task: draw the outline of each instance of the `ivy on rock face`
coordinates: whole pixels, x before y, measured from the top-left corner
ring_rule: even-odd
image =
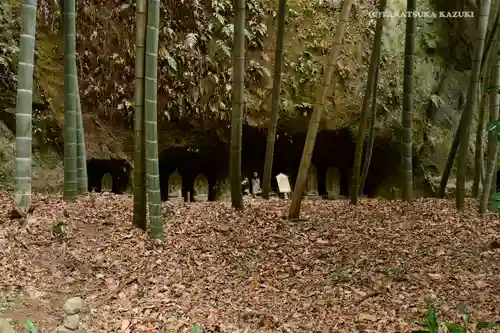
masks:
[[[162,1],[159,32],[158,69],[158,115],[167,121],[178,121],[182,118],[196,118],[218,120],[228,120],[231,102],[232,50],[233,23],[234,12],[232,0],[219,0],[211,1],[211,6],[197,0],[191,0],[182,2]],[[95,115],[105,119],[120,118],[131,127],[133,123],[134,97],[134,39],[135,3],[131,1],[117,5],[105,0],[79,1],[78,9],[77,46],[82,97],[85,102],[82,106],[84,112],[92,111]],[[246,43],[249,51],[262,51],[267,33],[266,21],[271,11],[262,0],[249,0],[247,4],[247,12]],[[254,57],[247,66],[245,81],[247,102],[258,99],[251,97],[260,94],[256,91],[263,77],[270,75],[268,70]],[[53,3],[45,2],[45,7],[40,13],[48,11],[56,14],[60,11]],[[52,22],[45,22],[44,31],[50,31]]]
[[[2,2],[0,5],[0,86],[1,88],[14,91],[16,87],[16,71],[17,67],[15,62],[19,49],[17,43],[12,33],[12,13],[11,8],[8,3]]]

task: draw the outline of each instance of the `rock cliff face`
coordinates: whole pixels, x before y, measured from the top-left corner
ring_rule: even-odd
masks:
[[[166,176],[175,169],[185,170],[186,178],[193,178],[201,171],[221,180],[227,172],[227,146],[231,99],[232,0],[191,0],[182,2],[163,1],[159,59],[159,105],[161,161]],[[134,1],[78,0],[77,42],[79,77],[89,159],[120,159],[131,164],[132,148],[134,56]],[[475,23],[474,19],[450,19],[426,17],[418,20],[417,60],[415,65],[414,122],[415,173],[419,184],[441,173],[461,111],[458,107],[459,93],[466,93],[471,62],[471,48]],[[320,80],[342,4],[341,0],[319,1],[289,0],[282,98],[275,170],[296,173],[314,100],[314,91]],[[352,162],[355,135],[364,91],[375,22],[369,15],[375,9],[371,1],[361,0],[354,6],[335,78],[335,83],[322,124],[313,161],[320,171],[331,165],[339,166],[345,191]],[[269,115],[274,51],[277,0],[248,0],[246,98],[243,169],[248,176],[254,171],[262,171],[267,121]],[[372,167],[365,190],[371,195],[386,195],[391,187],[397,187],[399,127],[402,105],[402,87],[404,52],[404,19],[392,18],[386,21],[379,88],[379,113],[377,117],[377,138]],[[41,110],[34,123],[43,135],[43,144],[60,148],[60,129],[63,123],[63,78],[62,39],[59,33],[60,12],[57,3],[41,0],[37,27],[36,84],[36,106]],[[11,76],[1,76],[0,118],[10,129],[8,109],[14,107],[15,83]],[[466,1],[420,0],[417,7],[423,11],[449,10],[471,11],[476,9]],[[0,37],[0,65],[15,71],[15,64],[1,60],[15,58],[15,44],[8,50],[2,46],[18,37],[18,27],[5,18],[3,24],[14,38]],[[19,8],[0,5],[0,19],[18,14]],[[404,11],[405,0],[389,0],[390,11]]]

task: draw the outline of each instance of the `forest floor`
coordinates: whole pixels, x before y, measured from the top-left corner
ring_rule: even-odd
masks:
[[[82,296],[86,307],[83,325],[90,332],[190,332],[196,322],[208,332],[410,332],[424,316],[429,302],[438,306],[440,319],[460,323],[457,307],[466,306],[473,320],[500,321],[500,250],[493,247],[500,238],[500,222],[496,215],[483,219],[477,216],[476,202],[469,200],[467,212],[457,214],[452,201],[431,199],[417,200],[413,203],[364,199],[354,208],[347,200],[327,201],[305,201],[302,206],[302,219],[293,223],[284,219],[290,203],[282,200],[248,200],[243,214],[234,213],[227,202],[191,203],[172,207],[165,204],[165,244],[153,245],[142,232],[132,228],[132,197],[92,193],[74,203],[65,203],[57,197],[34,196],[35,211],[23,222],[9,218],[11,198],[4,192],[0,197],[0,316],[21,324],[24,319],[29,319],[45,332],[61,323],[62,305],[68,297]],[[54,236],[53,225],[63,222],[66,228],[62,235]]]

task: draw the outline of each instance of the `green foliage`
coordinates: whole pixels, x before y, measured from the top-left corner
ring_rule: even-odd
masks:
[[[439,333],[439,326],[447,328],[447,331],[451,333],[467,333],[467,329],[466,326],[463,326],[449,322],[438,322],[436,309],[431,306],[428,309],[426,319],[422,322],[418,323],[422,326],[428,330],[416,330],[411,333]],[[478,322],[475,326],[474,333],[476,333],[480,330],[486,328],[491,328],[500,327],[500,322]],[[464,308],[460,311],[463,319],[464,325],[470,325],[469,314]]]
[[[159,121],[163,120],[175,122],[203,118],[228,120],[231,103],[232,55],[233,19],[234,13],[232,0],[215,0],[208,3],[195,0],[179,2],[161,2],[158,59],[158,99]],[[77,43],[79,78],[83,112],[92,110],[94,117],[119,119],[131,127],[133,123],[134,101],[134,85],[130,84],[134,78],[134,34],[135,10],[134,1],[129,0],[118,6],[106,0],[94,0],[78,8]],[[266,22],[271,11],[263,0],[247,0],[246,53],[261,54],[268,32]],[[257,57],[248,58],[245,80],[247,103],[257,100],[253,95],[261,96],[259,83],[270,74]],[[58,15],[60,11],[56,2],[44,2],[40,7],[40,30],[54,38],[58,30],[52,27],[59,23]],[[55,18],[44,20],[44,13],[49,13]],[[52,91],[49,97],[56,98]]]
[[[9,5],[9,1],[0,3],[0,87],[9,89],[14,91],[16,83],[16,58],[19,50],[15,39],[12,33],[12,24],[13,20],[12,15],[12,9]]]
[[[28,333],[38,333],[38,331],[36,327],[30,320],[26,319],[24,322],[26,329]]]
[[[195,324],[193,327],[192,333],[203,333],[206,331],[196,323]]]
[[[0,189],[10,190],[13,189],[14,184],[13,183],[14,161],[15,153],[15,149],[14,140],[4,137],[0,137]]]

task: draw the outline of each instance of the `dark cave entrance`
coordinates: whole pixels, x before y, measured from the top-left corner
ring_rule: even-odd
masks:
[[[318,194],[321,196],[327,196],[326,175],[327,168],[332,166],[339,168],[340,174],[340,195],[347,195],[348,191],[348,181],[353,159],[354,149],[355,142],[346,128],[338,131],[323,131],[318,133],[311,163],[315,166],[317,173]],[[292,186],[295,182],[297,176],[306,136],[305,133],[288,134],[279,131],[275,145],[272,174],[271,185],[273,191],[278,192],[276,177],[280,172],[288,175]],[[244,177],[251,179],[253,172],[257,172],[262,180],[267,136],[267,130],[263,130],[247,127],[244,135],[243,142],[242,172]]]
[[[107,160],[103,159],[91,159],[87,161],[88,187],[89,191],[102,192],[102,185],[103,177],[107,174],[111,175],[112,183],[111,191],[116,194],[123,194],[127,188],[130,182],[130,177],[131,167],[127,161],[118,159],[111,159]]]
[[[500,170],[498,170],[496,174],[496,191],[494,192],[498,192],[500,189]]]
[[[331,166],[339,169],[340,177],[340,196],[349,196],[351,177],[351,172],[354,160],[355,139],[347,127],[336,131],[320,131],[317,136],[311,163],[316,167],[317,175],[318,194],[323,197],[327,197],[327,181],[326,177],[327,171]],[[400,156],[395,143],[391,142],[390,138],[378,137],[375,140],[371,162],[363,192],[366,196],[375,197],[378,187],[394,174],[399,165]],[[278,188],[275,176],[281,173],[289,175],[292,187],[297,176],[306,136],[306,133],[288,134],[278,131],[278,137],[276,141],[271,184],[273,191],[277,192]],[[243,176],[251,179],[251,175],[256,171],[262,180],[267,134],[267,130],[262,130],[244,127],[242,169]],[[364,163],[364,156],[366,152],[366,139],[363,155],[362,164]]]
[[[213,201],[216,197],[216,184],[217,180],[222,179],[229,171],[229,156],[227,151],[225,145],[215,145],[201,148],[190,148],[182,147],[170,148],[162,151],[159,157],[160,180],[161,196],[163,201],[168,200],[169,190],[169,179],[172,173],[178,171],[182,178],[182,195],[187,202],[188,197],[188,191],[190,194],[190,199],[194,201],[193,197],[194,193],[194,183],[195,179],[199,174],[203,174],[208,179],[208,200]]]
[[[387,185],[387,183],[392,183],[395,188],[399,184],[400,176],[401,157],[399,144],[389,137],[376,137],[374,143],[370,166],[366,180],[363,192],[367,197],[374,197],[378,195],[377,191],[382,184]],[[365,148],[363,153],[362,166],[363,167],[366,151],[366,139],[365,142]],[[413,165],[417,165],[414,158]]]
[[[179,147],[166,149],[161,152],[159,161],[160,167],[160,183],[162,200],[168,200],[169,184],[169,177],[176,169],[182,177],[182,195],[187,202],[189,192],[193,201],[195,176],[202,174],[207,177],[209,186],[208,197],[209,202],[215,200],[218,196],[216,185],[219,181],[229,179],[229,143],[221,143],[198,148]],[[327,196],[326,175],[327,169],[332,166],[338,168],[340,173],[340,195],[348,196],[352,165],[354,158],[355,140],[347,128],[336,131],[322,131],[318,134],[312,160],[317,172],[318,190],[320,196]],[[296,178],[302,154],[306,133],[288,134],[278,131],[278,137],[276,141],[271,183],[273,191],[278,192],[276,177],[280,172],[289,175],[292,187]],[[389,138],[376,138],[370,169],[363,192],[369,197],[376,196],[377,188],[398,169],[400,157],[396,148]],[[267,130],[243,125],[242,152],[242,180],[246,178],[251,179],[254,172],[258,173],[259,177],[262,181],[267,134]]]

